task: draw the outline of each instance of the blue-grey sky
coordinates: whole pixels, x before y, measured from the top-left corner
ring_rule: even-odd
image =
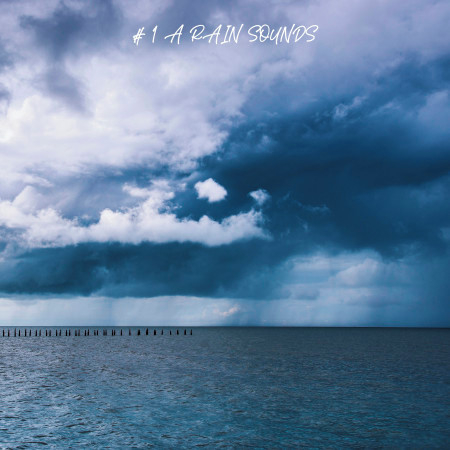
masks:
[[[359,325],[450,326],[450,34],[450,4],[447,0],[376,1],[217,1],[2,1],[0,14],[0,324],[31,324]],[[290,27],[294,25],[318,25],[314,40],[294,43],[250,42],[246,30],[256,23]],[[189,29],[200,23],[210,33],[219,25],[244,25],[238,44],[190,43]],[[162,39],[183,24],[185,28],[179,46]],[[137,47],[131,38],[143,26],[146,34]],[[156,24],[159,30],[154,44],[150,41]]]

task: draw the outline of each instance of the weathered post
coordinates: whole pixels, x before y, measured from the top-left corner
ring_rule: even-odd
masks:
[[[129,336],[131,336],[131,329],[129,329]]]
[[[190,335],[192,335],[192,328],[190,331]]]
[[[176,333],[178,336],[179,334],[179,330],[177,328]]]
[[[172,335],[171,329],[169,332],[170,335]]]
[[[155,328],[153,334],[156,335],[156,331]]]
[[[39,333],[39,337],[41,337],[41,333],[42,331],[40,328]]]
[[[147,327],[146,329],[146,335],[150,334],[149,333],[149,331]]]
[[[163,328],[161,331],[161,335],[163,335]]]
[[[184,329],[184,335],[186,335],[186,329]]]
[[[122,328],[120,331],[120,336],[124,335],[122,333]]]
[[[138,329],[137,334],[139,337],[140,335],[140,329]]]

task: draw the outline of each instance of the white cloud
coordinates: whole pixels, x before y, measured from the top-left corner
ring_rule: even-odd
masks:
[[[241,309],[239,306],[235,305],[224,311],[218,311],[217,309],[217,314],[222,317],[226,318],[231,316],[235,314],[241,310]]]
[[[36,209],[34,201],[30,203],[29,198],[38,196],[33,189],[27,187],[12,201],[0,201],[0,225],[10,230],[9,241],[15,236],[17,243],[31,247],[52,247],[74,245],[83,242],[117,242],[137,244],[145,241],[161,243],[168,242],[193,242],[211,246],[228,244],[238,240],[254,238],[267,238],[268,236],[260,226],[263,217],[259,212],[252,210],[227,217],[219,222],[204,215],[198,221],[185,218],[178,218],[167,202],[174,198],[174,193],[162,184],[148,189],[125,187],[128,192],[136,197],[148,196],[136,206],[121,210],[112,210],[107,208],[101,211],[99,221],[86,226],[80,225],[78,218],[68,219],[51,207]]]
[[[211,178],[210,178],[202,182],[197,182],[194,186],[198,194],[198,199],[207,199],[209,203],[217,202],[222,200],[226,197],[227,193],[224,187],[216,182]]]
[[[270,195],[266,190],[262,189],[258,189],[258,190],[250,192],[249,194],[255,201],[259,206],[263,205],[266,201],[270,199]]]

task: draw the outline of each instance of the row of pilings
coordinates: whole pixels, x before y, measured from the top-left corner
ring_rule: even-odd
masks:
[[[98,329],[64,329],[34,329],[34,333],[32,329],[20,329],[14,328],[14,330],[10,329],[2,329],[2,337],[40,337],[45,336],[49,337],[54,336],[76,336],[74,337],[83,336],[99,336],[100,334]],[[133,334],[131,327],[127,330],[105,329],[102,330],[102,336],[114,336],[121,335],[119,336],[146,335],[164,335],[164,329],[161,329],[160,332],[155,329],[152,331],[147,328],[141,332],[141,329],[133,330]],[[181,333],[179,329],[171,330],[166,330],[166,334],[172,335],[180,335]],[[184,329],[184,335],[188,335],[188,331]],[[190,329],[189,335],[192,335],[192,329]]]

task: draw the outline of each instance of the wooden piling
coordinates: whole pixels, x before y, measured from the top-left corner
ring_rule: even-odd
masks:
[[[171,329],[169,332],[170,335],[172,335]]]
[[[190,335],[192,335],[192,328],[190,331]]]
[[[179,334],[179,330],[177,328],[176,333],[178,336]]]
[[[156,335],[156,331],[155,328],[153,334]]]
[[[161,335],[163,335],[163,328],[161,331]]]
[[[41,337],[41,333],[42,331],[40,328],[39,333],[39,337]]]
[[[148,327],[146,330],[146,335],[150,334],[149,333]]]

